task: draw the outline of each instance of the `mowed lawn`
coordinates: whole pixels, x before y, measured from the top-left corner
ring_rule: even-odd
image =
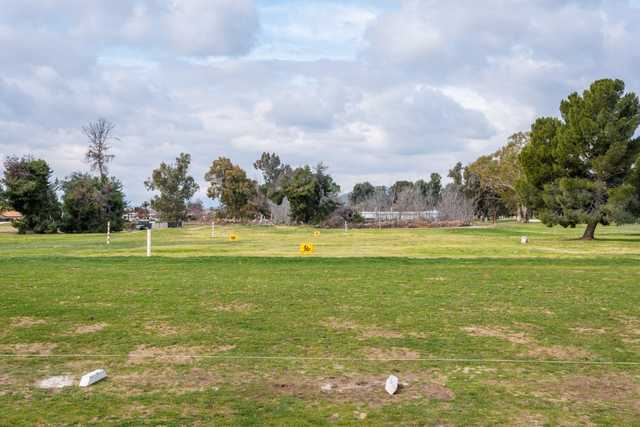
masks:
[[[100,235],[18,236],[0,227],[0,425],[459,425],[640,425],[640,226],[598,228],[596,242],[577,241],[583,229],[568,230],[532,225],[505,224],[496,227],[396,230],[322,230],[319,238],[307,227],[217,227],[217,238],[211,239],[209,227],[153,231],[153,258],[145,257],[145,232],[116,233],[109,248]],[[84,390],[74,385],[60,390],[40,390],[38,382],[51,376],[68,375],[76,378],[95,368],[106,368],[109,378]],[[382,386],[389,373],[399,376],[402,387],[394,397],[386,394]],[[299,256],[299,243],[314,242],[315,254]],[[520,235],[529,235],[529,245],[519,244]],[[235,243],[225,239],[231,232],[240,236]]]

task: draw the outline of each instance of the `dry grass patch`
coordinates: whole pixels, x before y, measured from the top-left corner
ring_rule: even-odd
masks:
[[[151,321],[144,326],[145,330],[155,335],[164,336],[172,336],[178,334],[178,328],[172,326],[166,322],[162,321]]]
[[[78,326],[73,332],[75,334],[84,334],[95,333],[103,330],[107,325],[106,323],[99,323],[95,324],[91,324]]]
[[[567,346],[536,346],[524,354],[524,356],[542,359],[574,360],[579,359],[587,359],[593,356],[591,353],[579,348]]]
[[[39,319],[31,317],[25,317],[15,317],[11,319],[11,326],[15,328],[31,327],[34,326],[48,323],[43,319]]]
[[[39,342],[35,343],[25,343],[6,345],[0,345],[0,353],[9,353],[19,355],[49,355],[58,345],[54,343]]]
[[[414,350],[408,348],[402,347],[392,347],[383,349],[379,348],[368,348],[363,351],[367,358],[384,360],[395,359],[401,360],[408,359],[417,359],[421,358],[420,353]]]
[[[380,338],[404,338],[404,334],[396,331],[386,329],[376,326],[364,326],[350,320],[338,319],[333,317],[324,320],[321,324],[332,329],[344,331],[352,331],[357,333],[359,339]]]
[[[225,383],[224,379],[219,374],[212,370],[198,368],[194,368],[186,372],[179,372],[172,368],[164,367],[161,369],[147,369],[130,373],[123,374],[115,373],[111,378],[110,385],[117,390],[129,394],[138,394],[145,391],[156,391],[160,389],[164,391],[170,391],[176,393],[183,393],[197,391],[203,391]]]
[[[640,384],[633,376],[623,373],[608,373],[599,376],[593,375],[588,376],[584,375],[564,376],[555,381],[550,381],[540,384],[544,394],[562,400],[584,405],[590,405],[600,403],[604,405],[630,410],[640,416]]]
[[[318,379],[304,378],[297,378],[293,380],[282,380],[272,383],[271,388],[279,393],[305,398],[322,399],[337,403],[365,404],[369,407],[375,407],[387,404],[427,399],[442,401],[452,401],[455,397],[455,393],[445,385],[430,372],[410,373],[400,375],[400,386],[398,392],[392,396],[383,389],[387,376],[355,373]]]
[[[189,347],[176,345],[167,347],[148,347],[144,345],[140,345],[133,351],[128,354],[128,363],[135,364],[146,363],[152,361],[166,363],[173,363],[180,364],[191,363],[200,356],[214,355],[234,349],[236,345],[227,345],[216,347],[209,347],[195,346]]]
[[[501,327],[472,326],[461,328],[470,335],[478,337],[491,337],[503,339],[515,344],[530,344],[534,341],[523,332],[516,332],[508,328]]]
[[[580,334],[590,335],[597,334],[605,334],[606,330],[603,328],[598,328],[578,327],[574,327],[569,329],[572,330],[570,331]]]
[[[232,302],[225,304],[218,304],[213,307],[214,311],[227,312],[231,312],[244,313],[252,311],[256,309],[256,305],[251,303]]]

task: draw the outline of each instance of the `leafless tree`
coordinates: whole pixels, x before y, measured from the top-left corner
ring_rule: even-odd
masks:
[[[442,221],[461,221],[466,224],[470,224],[473,220],[474,216],[474,204],[472,200],[468,198],[458,189],[453,187],[450,187],[443,190],[441,199],[437,206],[438,214],[438,219]]]
[[[97,171],[102,179],[106,179],[108,172],[108,164],[115,156],[108,153],[111,148],[109,141],[119,139],[112,134],[115,127],[115,124],[105,119],[101,118],[94,122],[90,122],[85,126],[82,127],[82,131],[89,138],[89,147],[86,154],[86,160],[91,166],[92,170]]]
[[[271,219],[273,224],[282,225],[288,225],[291,223],[290,216],[290,206],[289,202],[286,197],[285,197],[279,205],[276,204],[271,201],[267,201],[269,206],[271,214]]]

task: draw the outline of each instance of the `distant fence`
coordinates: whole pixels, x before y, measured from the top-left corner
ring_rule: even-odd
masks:
[[[401,220],[405,221],[416,220],[438,220],[438,210],[428,210],[426,211],[365,211],[360,213],[365,220],[376,221],[386,221]]]

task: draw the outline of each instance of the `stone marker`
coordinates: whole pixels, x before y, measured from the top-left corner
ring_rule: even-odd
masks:
[[[528,242],[528,237],[526,236],[522,236],[520,240],[521,244],[527,244]]]
[[[81,387],[86,387],[95,383],[107,377],[106,371],[103,369],[97,369],[82,376],[79,385]]]
[[[385,385],[385,389],[387,393],[391,395],[395,394],[398,389],[398,379],[395,375],[390,375],[387,379]]]
[[[74,378],[70,376],[55,376],[42,380],[38,384],[38,388],[49,389],[57,389],[72,386],[74,382]]]

